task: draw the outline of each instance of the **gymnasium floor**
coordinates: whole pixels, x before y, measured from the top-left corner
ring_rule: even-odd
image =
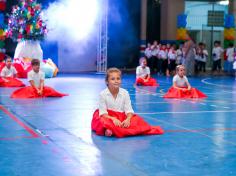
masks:
[[[174,176],[178,175],[185,176],[223,176],[236,175],[236,80],[232,77],[208,77],[188,78],[191,84],[208,95],[208,99],[198,100],[185,100],[171,99],[167,100],[160,97],[171,85],[172,78],[158,77],[160,88],[142,87],[134,88],[133,83],[135,79],[134,75],[123,75],[123,87],[129,91],[135,112],[142,116],[147,121],[153,125],[161,125],[164,129],[166,134],[159,136],[141,136],[124,138],[120,139],[97,136],[90,131],[90,123],[93,112],[97,108],[98,93],[105,88],[104,75],[88,74],[81,75],[61,75],[56,78],[46,80],[46,84],[64,93],[69,93],[71,96],[60,98],[30,99],[10,99],[9,96],[14,89],[0,88],[0,175],[7,176]]]

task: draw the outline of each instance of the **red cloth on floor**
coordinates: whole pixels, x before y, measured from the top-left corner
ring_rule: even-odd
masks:
[[[141,78],[137,78],[136,80],[136,84],[142,86],[159,86],[159,85],[155,79],[150,77],[148,81],[147,82],[143,82],[145,81]]]
[[[197,89],[196,88],[192,88],[189,90],[187,90],[187,88],[184,90],[177,89],[172,86],[168,91],[163,97],[164,98],[206,98],[207,96],[203,93]]]
[[[97,135],[102,135],[102,137],[105,133],[105,130],[108,129],[112,131],[113,135],[119,138],[126,137],[126,136],[145,135],[150,135],[163,134],[164,132],[162,128],[158,126],[151,126],[146,122],[139,116],[135,114],[134,115],[131,119],[131,122],[129,127],[127,128],[123,128],[115,126],[112,120],[104,117],[100,117],[99,114],[99,110],[96,110],[93,115],[93,117],[91,125],[92,130],[96,132]],[[126,117],[125,113],[112,111],[113,110],[108,110],[108,114],[118,119],[122,122],[126,119]]]
[[[15,78],[4,78],[5,80],[2,79],[1,83],[0,81],[0,87],[24,87],[25,85],[23,82]],[[6,79],[8,81],[5,81]]]
[[[21,88],[17,90],[12,93],[11,98],[35,98],[52,97],[61,97],[66,96],[69,94],[65,94],[58,92],[52,88],[50,87],[44,86],[43,93],[43,95],[42,96],[38,95],[37,91],[32,87],[30,86],[26,86],[28,87]]]

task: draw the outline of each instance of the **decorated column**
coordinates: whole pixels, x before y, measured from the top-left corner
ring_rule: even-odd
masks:
[[[6,0],[0,0],[0,62],[4,60],[5,52],[5,34],[4,30],[5,26],[4,19],[5,17],[4,12],[6,8]]]
[[[13,6],[11,15],[10,16],[8,20],[7,36],[16,41],[18,42],[15,52],[14,57],[19,59],[22,58],[36,58],[42,61],[43,57],[43,53],[39,42],[44,39],[45,35],[47,32],[46,26],[42,19],[41,14],[41,5],[36,2],[38,1],[34,0],[19,0],[19,4],[15,6]]]

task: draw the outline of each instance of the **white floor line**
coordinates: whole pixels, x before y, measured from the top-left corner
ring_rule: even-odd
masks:
[[[166,124],[171,125],[177,127],[181,129],[183,129],[187,131],[191,131],[193,130],[188,128],[172,123],[166,121],[153,118],[149,117],[145,117],[151,119],[152,119],[152,120],[160,122]],[[192,132],[206,137],[212,140],[213,143],[218,146],[219,144],[216,142],[215,142],[214,138],[216,137],[213,137],[204,133],[198,131],[194,131]],[[236,143],[231,141],[228,141],[223,139],[224,142],[225,140],[225,142],[230,144],[236,146]]]
[[[164,112],[135,112],[138,114],[143,115],[150,114],[148,115],[157,114],[194,114],[209,113],[235,113],[236,111],[236,110],[232,110],[228,111],[224,110],[219,110],[217,111],[178,111],[172,112],[168,111]]]
[[[206,79],[202,79],[201,82],[208,85],[218,86],[219,87],[232,88],[232,86],[228,86],[219,84],[211,83],[206,80],[209,80],[213,78],[204,78]]]

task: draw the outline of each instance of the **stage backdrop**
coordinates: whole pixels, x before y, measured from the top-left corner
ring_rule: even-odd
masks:
[[[109,40],[108,43],[108,67],[130,68],[134,67],[138,64],[139,54],[139,46],[140,24],[140,0],[109,0],[109,9],[108,22],[109,20],[108,35]],[[44,52],[44,58],[50,58],[57,64],[59,68],[61,73],[76,73],[83,72],[96,71],[97,42],[97,26],[90,34],[89,40],[82,42],[84,41],[73,42],[64,37],[62,33],[59,41],[50,41],[46,40],[41,42],[41,45]],[[8,39],[7,42],[7,52],[13,57],[16,44]],[[50,3],[59,2],[56,0],[39,0],[36,2],[42,3],[44,9],[49,8]],[[11,1],[7,1],[7,6],[8,14],[11,10],[11,5],[17,4],[17,0],[13,0]]]

